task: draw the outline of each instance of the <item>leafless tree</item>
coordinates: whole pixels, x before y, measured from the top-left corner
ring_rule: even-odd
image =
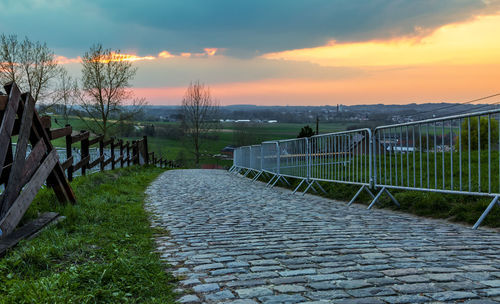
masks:
[[[82,109],[90,119],[86,119],[80,115],[80,117],[91,131],[102,134],[107,138],[110,134],[110,128],[123,121],[129,120],[142,111],[143,107],[146,103],[144,99],[134,98],[133,92],[130,89],[130,82],[136,74],[137,69],[133,67],[131,62],[124,59],[119,50],[113,51],[109,49],[104,49],[101,44],[95,44],[82,58],[82,69],[81,90],[78,102]]]
[[[218,126],[218,122],[216,121],[216,117],[219,107],[218,101],[212,97],[209,87],[198,81],[191,83],[187,89],[183,98],[182,103],[183,124],[186,130],[185,134],[189,139],[193,147],[193,152],[195,156],[195,161],[196,165],[199,165],[200,157],[201,155],[200,150],[203,138],[211,131],[215,130]]]
[[[64,120],[64,124],[69,124],[69,114],[76,101],[77,97],[79,96],[78,85],[77,80],[72,78],[65,69],[62,69],[60,75],[58,76],[58,80],[54,95],[54,100],[58,107],[60,107],[60,111],[62,114]]]
[[[34,42],[26,38],[22,41],[19,41],[16,35],[11,35],[7,36],[3,34],[0,37],[0,80],[4,83],[11,81],[15,81],[22,91],[30,92],[35,101],[41,101],[44,109],[49,108],[56,103],[48,98],[53,92],[53,82],[57,76],[61,73],[61,69],[56,59],[54,52],[47,47],[46,43]]]

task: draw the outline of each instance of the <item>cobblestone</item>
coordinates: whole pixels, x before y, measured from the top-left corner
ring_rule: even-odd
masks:
[[[171,265],[170,272],[183,278],[179,286],[196,292],[179,297],[179,303],[225,303],[242,304],[265,303],[416,303],[432,302],[500,303],[500,232],[484,228],[476,231],[464,226],[443,221],[426,219],[388,210],[366,210],[366,206],[355,204],[347,208],[346,203],[309,195],[292,195],[289,190],[279,188],[267,189],[264,184],[235,176],[220,170],[171,170],[160,176],[147,190],[148,200],[145,208],[151,212],[151,226],[167,229],[170,235],[157,238],[157,249],[165,263]]]

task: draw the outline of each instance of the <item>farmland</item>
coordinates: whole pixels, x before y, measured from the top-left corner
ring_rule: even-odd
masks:
[[[221,123],[218,129],[209,133],[203,141],[201,164],[216,164],[226,166],[230,166],[233,161],[221,159],[214,157],[225,147],[229,145],[243,145],[257,144],[267,140],[271,140],[293,138],[297,137],[299,130],[308,123]],[[175,131],[180,130],[180,123],[170,122],[144,121],[137,121],[132,124],[137,131],[133,134],[126,134],[126,136],[120,136],[120,130],[114,129],[117,138],[130,141],[142,138],[143,134],[148,134],[148,139],[149,149],[161,157],[182,161],[185,166],[189,167],[193,166],[193,155],[191,151],[189,143],[182,136],[175,138],[172,134],[165,136],[163,130],[169,129]],[[320,133],[325,133],[341,131],[356,123],[348,123],[324,123],[319,125]],[[70,117],[68,123],[72,126],[74,131],[86,130],[87,126],[79,117]],[[52,128],[64,127],[65,123],[61,116],[54,115],[53,118]],[[61,147],[65,146],[64,138],[53,141],[55,145]],[[145,132],[147,126],[153,126],[154,131],[149,134]],[[310,127],[315,128],[311,122]]]

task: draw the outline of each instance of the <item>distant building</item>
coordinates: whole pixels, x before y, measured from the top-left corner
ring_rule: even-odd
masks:
[[[269,120],[266,122],[271,123],[276,123],[279,121],[275,120]]]
[[[221,150],[221,154],[226,155],[230,157],[233,157],[234,152],[235,148],[235,146],[229,145],[227,146]]]

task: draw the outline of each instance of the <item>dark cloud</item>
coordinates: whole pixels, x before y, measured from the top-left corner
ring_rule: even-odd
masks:
[[[500,7],[500,0],[319,0],[256,0],[248,1],[226,0],[145,0],[141,1],[101,0],[86,1],[66,0],[43,1],[17,0],[0,3],[0,30],[14,32],[49,42],[54,48],[81,51],[94,42],[101,41],[112,47],[127,50],[134,49],[143,53],[153,53],[166,49],[176,52],[197,52],[206,47],[226,48],[228,54],[238,56],[252,56],[268,52],[324,45],[328,40],[347,41],[357,41],[417,35],[448,23],[464,21],[478,15],[495,13]]]

